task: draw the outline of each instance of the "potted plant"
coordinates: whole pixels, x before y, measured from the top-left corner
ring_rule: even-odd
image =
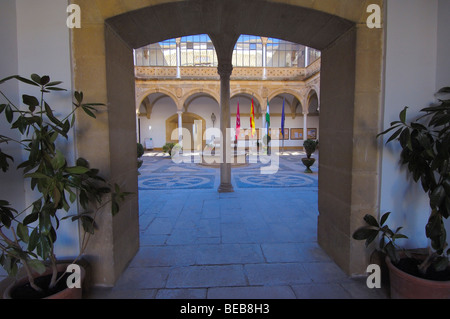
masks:
[[[312,139],[308,139],[304,141],[303,146],[306,153],[307,157],[301,159],[303,164],[306,166],[305,173],[312,173],[312,171],[310,168],[315,162],[315,158],[310,157],[315,151],[318,145],[318,141]]]
[[[143,165],[143,161],[142,156],[144,155],[145,151],[143,145],[141,143],[137,143],[137,161],[138,175],[140,175],[139,168]]]
[[[106,204],[104,197],[108,193],[113,215],[118,212],[120,203],[129,193],[121,192],[119,185],[110,186],[99,174],[99,169],[90,168],[88,161],[82,158],[77,159],[75,165],[70,165],[59,145],[61,141],[68,138],[68,134],[75,122],[75,113],[81,109],[88,115],[95,118],[96,107],[103,104],[95,103],[83,103],[83,92],[74,92],[74,107],[71,113],[63,118],[58,117],[46,101],[46,95],[51,92],[66,91],[59,87],[60,81],[51,81],[49,76],[41,76],[34,74],[29,79],[18,76],[13,76],[0,80],[0,84],[13,79],[20,81],[37,89],[40,93],[37,97],[24,94],[22,98],[23,107],[18,107],[0,89],[0,94],[5,103],[0,105],[0,114],[4,115],[12,130],[17,130],[24,139],[18,140],[0,134],[0,146],[4,143],[19,143],[25,154],[25,161],[19,164],[17,168],[23,170],[24,179],[29,181],[28,185],[36,196],[31,205],[20,212],[13,208],[7,200],[0,200],[0,263],[11,276],[17,275],[21,265],[26,277],[7,289],[11,294],[3,297],[28,298],[39,298],[58,297],[72,291],[79,297],[81,289],[75,288],[68,291],[65,278],[67,265],[60,265],[55,255],[55,244],[60,223],[65,219],[80,222],[85,233],[81,251],[72,264],[78,261],[89,238],[96,228],[95,217],[99,209]],[[0,149],[0,168],[6,173],[14,159]],[[76,215],[69,215],[70,203],[79,202],[80,210]]]
[[[262,139],[263,153],[266,154],[270,154],[270,148],[271,136],[269,134],[265,134]]]
[[[387,261],[390,271],[391,293],[394,297],[403,298],[450,298],[450,284],[449,253],[447,246],[446,230],[443,221],[449,217],[450,209],[450,88],[446,87],[437,92],[438,104],[421,110],[422,115],[410,122],[406,121],[407,106],[400,112],[398,121],[392,122],[389,128],[376,136],[381,136],[393,131],[386,143],[397,140],[401,148],[400,161],[401,165],[406,166],[408,172],[416,183],[420,183],[429,200],[430,210],[425,228],[425,233],[431,244],[426,255],[418,255],[404,254],[397,260],[388,255]],[[375,232],[371,236],[376,236]]]
[[[166,153],[168,153],[171,158],[172,156],[172,151],[175,145],[175,143],[166,143],[163,147],[163,151]]]

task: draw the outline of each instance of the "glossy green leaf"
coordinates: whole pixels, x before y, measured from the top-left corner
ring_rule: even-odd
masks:
[[[33,270],[39,274],[43,274],[46,270],[46,266],[45,265],[42,261],[35,259],[33,260],[28,260],[27,263]]]
[[[46,211],[42,211],[39,217],[39,228],[41,233],[45,235],[47,235],[50,233],[52,226],[50,214]]]
[[[379,227],[379,225],[377,221],[372,215],[366,214],[363,219],[364,219],[365,222],[371,226],[375,227]]]
[[[380,225],[383,226],[391,213],[392,212],[385,212],[387,213],[383,214],[380,220]]]
[[[12,123],[13,119],[13,111],[10,105],[7,105],[5,108],[5,116],[8,122],[11,123]]]
[[[39,215],[39,213],[37,212],[32,212],[32,213],[28,215],[24,218],[23,223],[24,225],[28,225],[34,222],[38,219]]]
[[[38,84],[40,84],[41,80],[41,77],[38,75],[33,73],[31,76],[31,79]]]
[[[89,170],[90,169],[82,166],[75,166],[73,167],[69,167],[65,168],[65,171],[72,174],[84,174],[88,172]]]
[[[443,186],[441,185],[437,186],[432,192],[430,196],[430,205],[432,208],[436,208],[437,207],[441,204],[445,197],[445,190]]]
[[[354,240],[365,240],[373,236],[374,232],[376,234],[378,234],[378,230],[372,228],[366,227],[361,227],[354,232],[352,236]]]
[[[28,243],[29,239],[28,227],[21,223],[20,222],[17,226],[17,234],[20,239],[25,243]]]
[[[44,86],[50,82],[50,77],[46,75],[42,77],[41,76],[40,83],[40,84]]]
[[[408,107],[404,107],[404,109],[400,112],[399,116],[400,120],[402,123],[406,123],[406,114]]]
[[[93,118],[96,118],[96,116],[88,107],[82,106],[83,111],[89,116]]]
[[[66,160],[64,156],[61,152],[62,151],[57,150],[56,153],[55,157],[52,160],[52,166],[54,170],[58,170],[63,167],[66,163]]]

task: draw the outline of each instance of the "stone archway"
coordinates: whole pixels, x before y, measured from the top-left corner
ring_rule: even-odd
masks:
[[[78,154],[92,159],[94,165],[107,172],[111,180],[120,182],[128,190],[137,191],[136,159],[122,154],[134,154],[135,128],[135,99],[132,49],[143,45],[190,34],[209,34],[219,52],[228,50],[240,34],[258,34],[304,44],[322,51],[322,63],[320,96],[321,156],[319,182],[319,208],[318,235],[319,243],[346,273],[364,273],[367,259],[364,247],[351,241],[351,232],[360,225],[361,217],[368,211],[373,212],[378,210],[379,154],[374,137],[380,128],[383,37],[383,29],[370,29],[365,25],[368,1],[344,1],[336,0],[307,2],[282,0],[277,2],[258,0],[229,0],[157,1],[143,0],[92,2],[71,0],[82,8],[82,29],[72,29],[72,49],[74,68],[74,88],[85,92],[86,99],[108,103],[107,112],[100,114],[95,126],[86,117],[78,117],[77,146]],[[94,283],[112,286],[139,247],[137,197],[126,202],[121,213],[113,218],[102,213],[100,233],[91,240],[87,253],[92,256]],[[369,1],[383,6],[384,0]],[[99,142],[105,152],[97,152]]]

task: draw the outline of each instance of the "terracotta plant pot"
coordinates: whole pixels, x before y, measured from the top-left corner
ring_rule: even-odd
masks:
[[[67,288],[67,287],[54,294],[48,296],[40,299],[82,299],[82,288]],[[14,299],[14,290],[18,288],[27,284],[28,282],[28,278],[29,277],[25,276],[18,279],[6,288],[3,294],[3,299]],[[58,264],[57,266],[58,272],[65,272],[67,267],[70,264]],[[82,285],[85,277],[85,269],[80,265],[81,275],[81,283]],[[39,277],[44,277],[52,273],[50,268]],[[63,277],[62,281],[64,281],[64,285],[66,284]],[[21,299],[20,298],[15,299]]]
[[[389,270],[390,288],[391,298],[396,299],[450,299],[450,281],[439,281],[423,279],[409,274],[403,271],[391,263],[390,258],[386,256],[386,263]]]
[[[315,162],[315,158],[302,158],[302,163],[306,166],[305,173],[312,173],[312,170],[310,168]]]

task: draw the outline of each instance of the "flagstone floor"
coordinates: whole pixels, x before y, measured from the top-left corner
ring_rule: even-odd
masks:
[[[365,278],[350,278],[331,260],[317,244],[317,180],[318,176],[317,162],[313,168],[313,174],[305,174],[300,158],[305,154],[301,152],[284,152],[280,154],[278,169],[275,174],[261,174],[261,168],[269,164],[256,163],[231,169],[234,193],[218,193],[219,179],[219,169],[192,163],[175,164],[162,153],[148,151],[145,155],[139,180],[140,222],[140,249],[114,288],[93,288],[86,298],[121,298],[234,299],[252,299],[265,298],[270,299],[387,298],[386,290],[366,288]]]

